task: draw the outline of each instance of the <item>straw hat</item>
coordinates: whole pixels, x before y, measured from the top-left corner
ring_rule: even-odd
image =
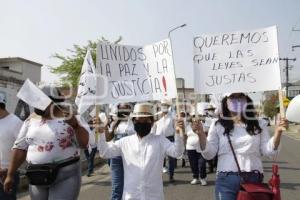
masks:
[[[166,105],[171,106],[172,105],[172,101],[168,99],[163,99],[161,102],[162,105]]]
[[[149,103],[137,103],[134,107],[133,113],[131,115],[132,118],[137,117],[150,117],[154,116],[153,111],[153,105]]]
[[[207,110],[213,110],[213,112],[216,108],[212,105],[210,104],[204,109]]]

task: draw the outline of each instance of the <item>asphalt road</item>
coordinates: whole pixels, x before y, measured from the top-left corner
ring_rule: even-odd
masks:
[[[283,136],[281,152],[278,158],[281,180],[281,192],[283,200],[300,200],[300,141],[291,137]],[[164,174],[164,191],[166,200],[197,200],[202,199],[206,200],[213,199],[214,188],[215,174],[208,174],[208,186],[194,185],[189,185],[192,178],[189,166],[182,168],[179,160],[179,166],[176,170],[175,176],[176,182],[173,184],[169,184],[167,178],[168,178],[166,174]],[[79,200],[103,200],[110,199],[110,174],[108,166],[104,165],[96,170],[95,176],[89,177],[83,176],[83,180]],[[265,181],[269,180],[271,176],[271,172],[272,160],[264,159]],[[19,199],[23,200],[28,199],[28,196],[23,194]]]

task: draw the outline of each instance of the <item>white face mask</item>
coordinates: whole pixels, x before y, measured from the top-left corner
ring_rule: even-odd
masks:
[[[169,111],[169,107],[167,106],[162,106],[161,109],[162,112],[168,112]]]
[[[209,116],[214,116],[215,114],[215,112],[213,111],[209,111],[207,112]]]

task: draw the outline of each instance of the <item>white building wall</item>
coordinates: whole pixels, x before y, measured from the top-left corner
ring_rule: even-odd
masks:
[[[6,106],[8,111],[12,113],[14,113],[18,102],[19,100],[16,95],[18,91],[22,85],[22,81],[24,81],[28,78],[35,83],[39,83],[41,79],[41,67],[29,62],[24,62],[26,61],[13,59],[12,60],[3,62],[4,61],[0,62],[0,93],[4,93],[6,97],[7,101],[7,105]],[[9,80],[9,78],[12,78],[16,80]],[[8,69],[6,68],[9,67]]]

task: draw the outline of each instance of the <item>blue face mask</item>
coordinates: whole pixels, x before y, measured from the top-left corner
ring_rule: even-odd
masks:
[[[228,99],[227,102],[227,104],[229,111],[239,114],[243,113],[246,110],[247,102],[245,99]]]

